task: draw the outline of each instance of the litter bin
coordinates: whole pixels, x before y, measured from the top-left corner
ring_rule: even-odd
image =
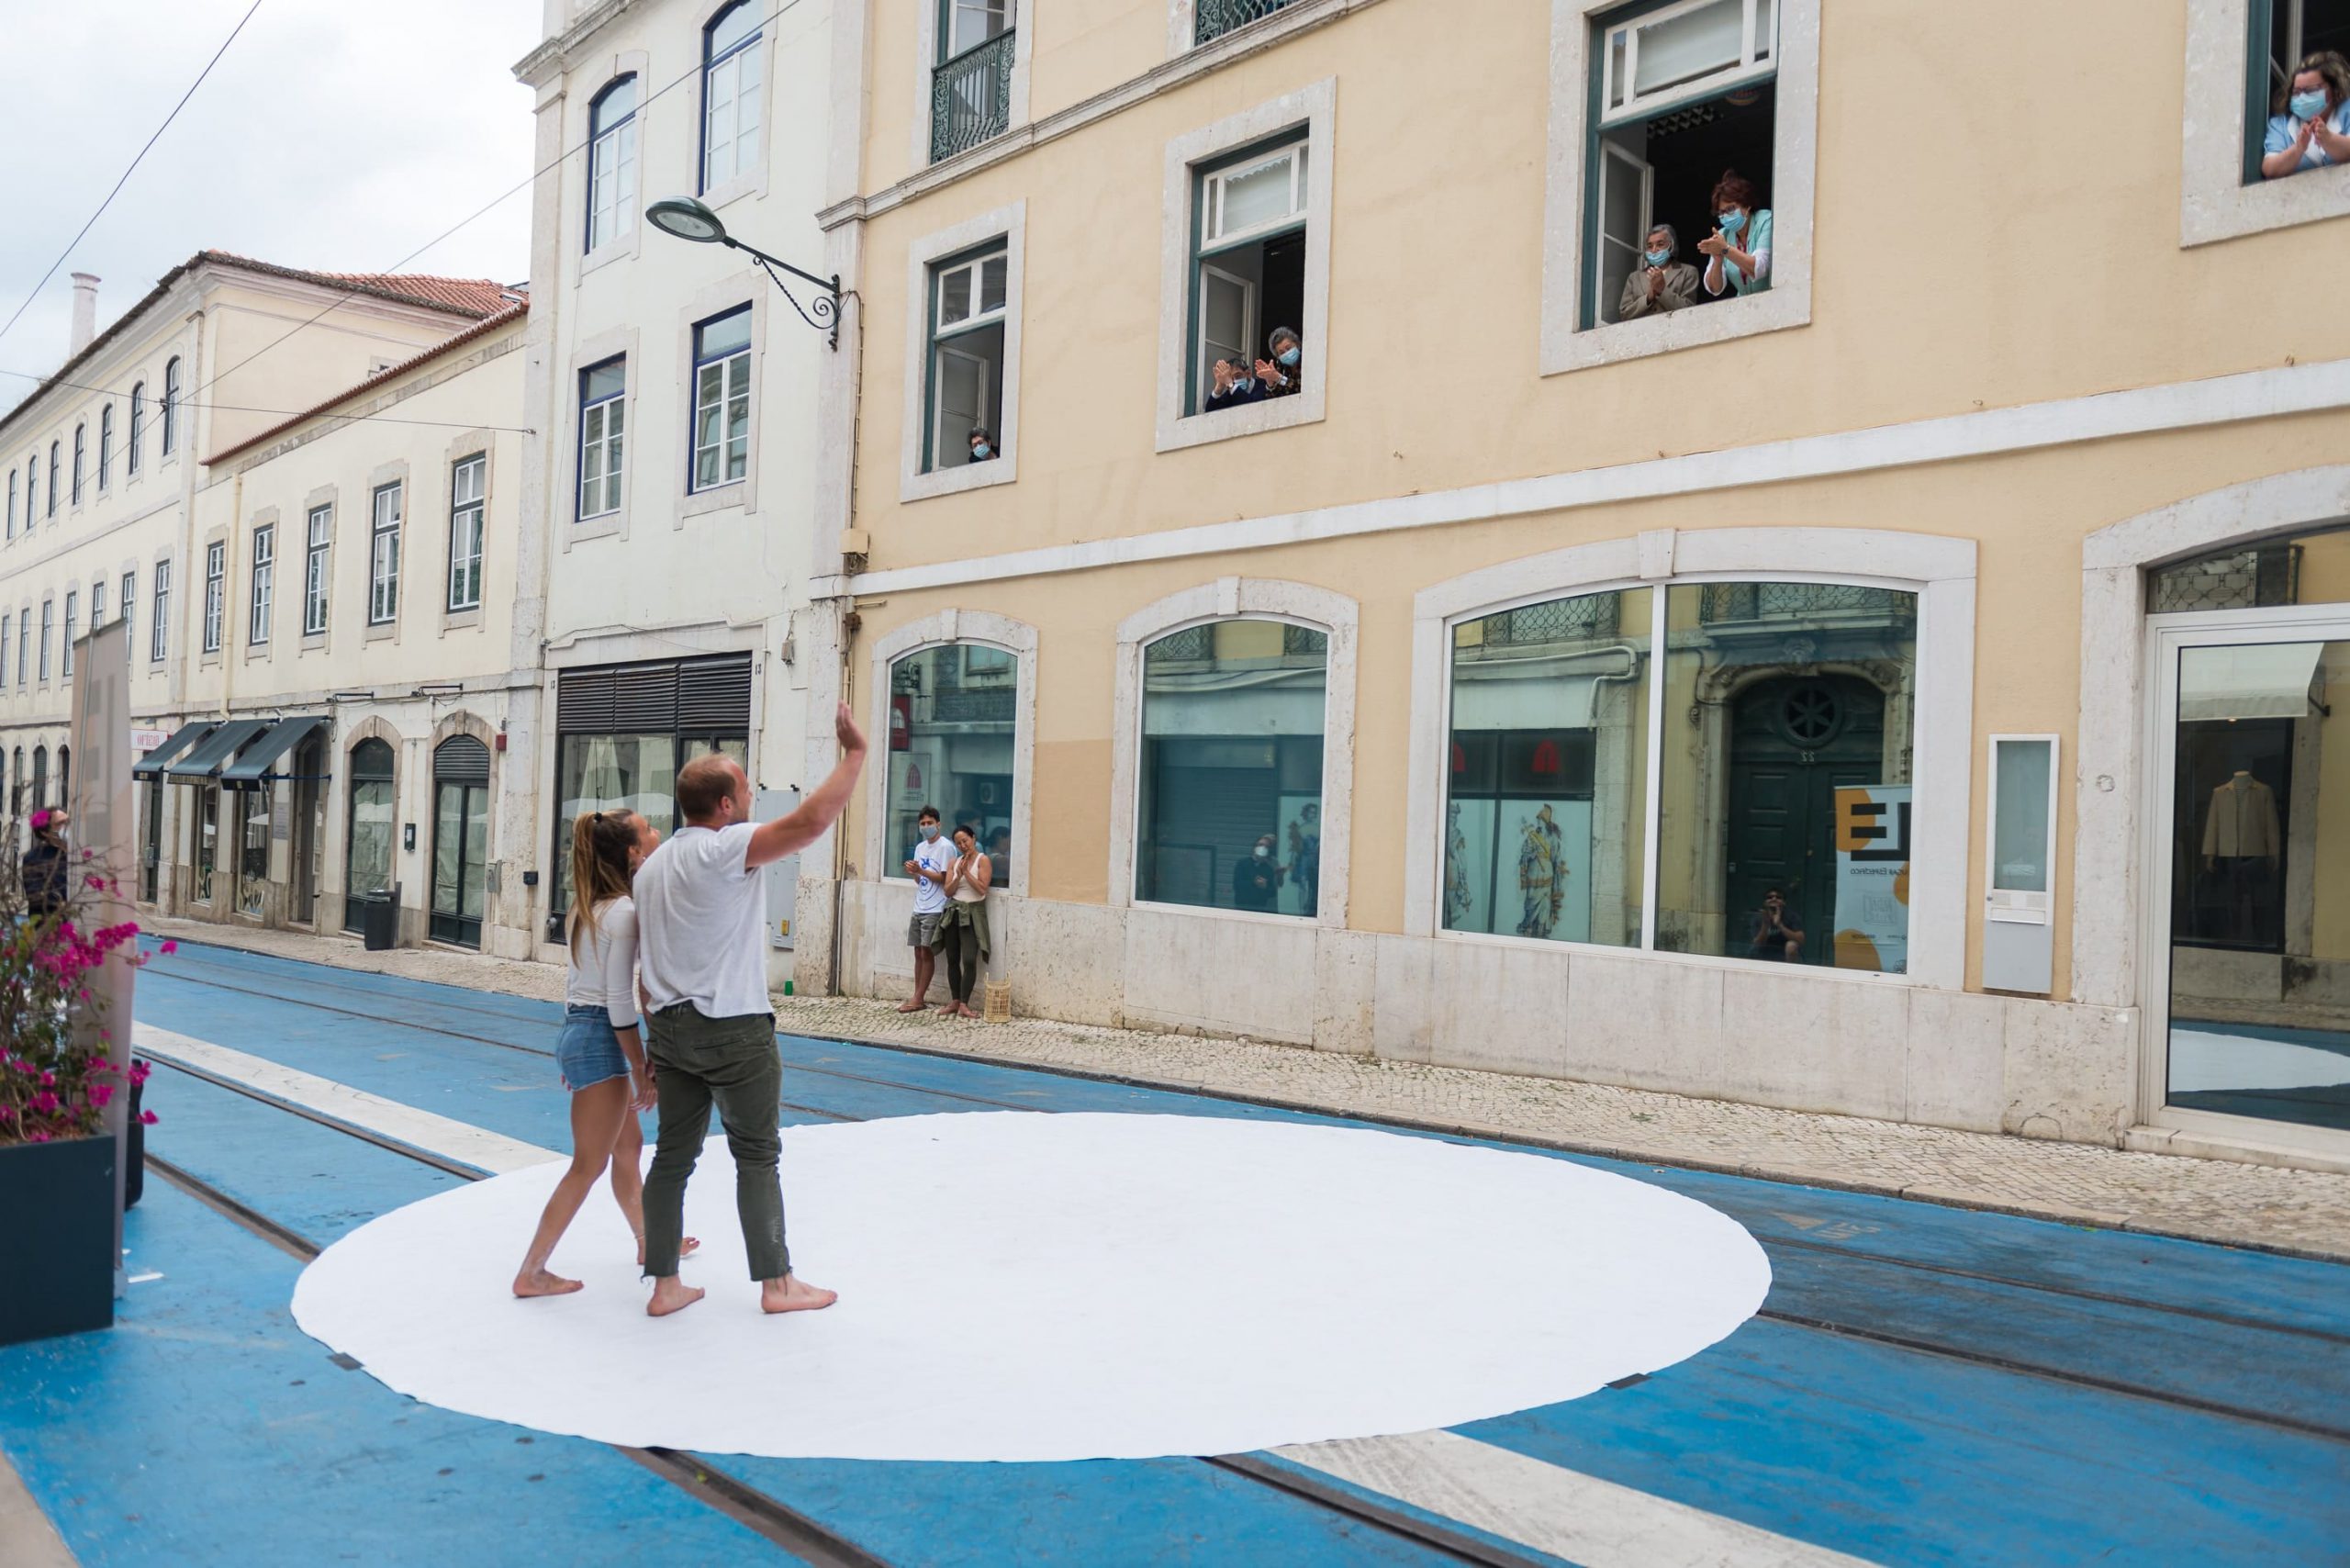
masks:
[[[364,947],[369,951],[389,950],[396,946],[397,906],[394,890],[378,890],[362,896]]]

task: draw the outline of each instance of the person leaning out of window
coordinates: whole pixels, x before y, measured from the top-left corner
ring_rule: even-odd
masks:
[[[1708,258],[1702,280],[1707,295],[1718,297],[1729,289],[1740,296],[1766,290],[1770,286],[1773,215],[1770,210],[1754,210],[1754,186],[1733,170],[1728,170],[1714,187],[1710,204],[1718,230],[1698,242],[1697,249]]]
[[[1258,361],[1254,368],[1263,397],[1268,399],[1297,394],[1302,388],[1303,377],[1302,342],[1296,332],[1284,326],[1274,330],[1268,339],[1270,358]]]
[[[1618,306],[1617,319],[1626,321],[1652,314],[1668,313],[1696,303],[1700,278],[1695,267],[1678,259],[1677,231],[1669,224],[1656,224],[1648,233],[1642,266],[1635,269],[1628,278]]]
[[[1207,412],[1261,400],[1266,395],[1263,386],[1252,375],[1248,363],[1243,355],[1236,355],[1215,359],[1212,366],[1212,386],[1203,406]]]
[[[975,464],[993,460],[998,454],[990,431],[983,426],[975,426],[968,432],[968,463]]]
[[[2266,178],[2276,178],[2331,164],[2350,162],[2350,62],[2339,51],[2324,50],[2305,57],[2288,84],[2275,94],[2266,136],[2262,172]]]

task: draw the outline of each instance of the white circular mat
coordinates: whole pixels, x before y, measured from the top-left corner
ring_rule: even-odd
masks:
[[[1760,1306],[1771,1278],[1763,1251],[1739,1224],[1690,1198],[1566,1160],[1374,1131],[1215,1116],[999,1113],[939,1114],[785,1129],[782,1169],[793,1260],[802,1278],[842,1294],[830,1310],[769,1317],[758,1312],[734,1214],[733,1163],[722,1137],[711,1139],[688,1192],[686,1227],[704,1243],[683,1274],[710,1294],[677,1316],[648,1319],[629,1231],[600,1184],[553,1260],[588,1287],[564,1298],[515,1300],[509,1284],[561,1164],[482,1180],[381,1216],[329,1248],[299,1278],[292,1307],[301,1327],[399,1392],[464,1413],[618,1444],[793,1457],[1002,1462],[1214,1454],[1448,1426],[1583,1395],[1613,1380],[1670,1365],[1728,1336]]]

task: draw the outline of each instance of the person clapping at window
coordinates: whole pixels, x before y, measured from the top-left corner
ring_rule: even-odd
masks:
[[[1255,373],[1267,398],[1294,395],[1303,388],[1302,341],[1297,333],[1285,327],[1275,329],[1269,339],[1271,358],[1256,362]]]
[[[2350,162],[2350,63],[2339,51],[2324,50],[2305,56],[2288,84],[2279,88],[2273,99],[2261,166],[2264,177],[2276,178],[2331,164]]]
[[[1670,224],[1656,224],[1648,233],[1642,266],[1634,269],[1628,278],[1618,306],[1617,319],[1628,320],[1653,314],[1668,313],[1696,303],[1699,278],[1696,267],[1678,260],[1677,232]]]
[[[1697,249],[1709,259],[1702,277],[1707,294],[1718,297],[1729,289],[1741,296],[1769,288],[1773,222],[1772,211],[1753,208],[1754,186],[1733,170],[1726,171],[1710,196],[1718,230],[1698,242]]]
[[[1215,359],[1212,366],[1212,385],[1203,405],[1208,411],[1259,401],[1266,396],[1263,386],[1252,375],[1246,358],[1238,355]]]

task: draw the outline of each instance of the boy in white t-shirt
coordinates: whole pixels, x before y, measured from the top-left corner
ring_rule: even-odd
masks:
[[[932,943],[946,902],[944,882],[946,872],[957,855],[952,844],[941,834],[941,817],[935,806],[923,805],[916,820],[920,837],[903,868],[916,883],[916,894],[909,931],[914,967],[913,995],[899,1008],[903,1014],[922,1011],[927,1007],[926,993],[934,973],[935,957]]]

